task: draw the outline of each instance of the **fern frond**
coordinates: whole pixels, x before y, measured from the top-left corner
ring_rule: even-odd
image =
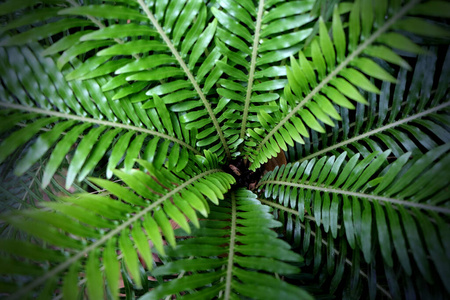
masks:
[[[196,9],[200,5],[201,1],[188,1],[184,7],[184,1],[180,1],[171,3],[159,18],[162,19],[163,15],[168,14],[165,19],[164,28],[158,23],[158,8],[156,8],[155,15],[147,5],[143,1],[137,0],[148,18],[170,50],[170,53],[174,56],[191,84],[195,94],[195,98],[193,98],[193,92],[186,89],[181,90],[176,93],[166,97],[171,98],[165,100],[165,103],[175,103],[180,104],[184,100],[200,99],[201,102],[206,110],[206,114],[202,111],[191,112],[184,115],[182,119],[185,123],[189,123],[186,128],[194,128],[198,129],[209,128],[215,128],[215,134],[211,134],[210,130],[203,132],[202,139],[207,140],[207,142],[198,142],[199,145],[204,146],[208,145],[212,151],[220,156],[224,155],[227,159],[231,158],[230,150],[221,127],[210,102],[206,97],[207,93],[220,74],[213,69],[214,60],[219,59],[213,50],[206,59],[202,63],[198,69],[196,65],[201,55],[204,54],[215,32],[216,25],[215,20],[207,26],[200,30],[201,34],[197,36],[190,36],[195,39],[187,43],[193,43],[189,59],[188,65],[180,55],[180,51],[176,49],[182,36],[193,20],[193,16],[192,11]],[[200,72],[200,68],[204,74],[211,73],[204,82],[200,81],[194,77],[194,70]],[[176,108],[180,111],[188,110],[191,106],[180,105]],[[144,80],[153,79],[144,74]],[[134,80],[133,75],[130,75],[127,80]],[[199,30],[196,26],[192,26],[192,30]],[[190,46],[186,46],[185,51],[189,51]],[[199,85],[204,84],[203,88]],[[173,40],[169,39],[171,35]],[[215,146],[211,147],[214,142]]]
[[[427,259],[427,252],[431,255],[434,267],[443,283],[448,275],[446,268],[441,265],[447,265],[446,251],[439,243],[433,244],[429,235],[435,238],[443,229],[439,223],[441,218],[450,214],[448,207],[448,196],[444,188],[448,185],[448,171],[444,165],[448,165],[450,144],[445,144],[427,152],[425,155],[411,158],[409,153],[402,155],[394,162],[388,164],[386,160],[391,151],[386,151],[378,155],[374,153],[358,162],[359,154],[354,156],[345,164],[345,152],[338,157],[332,156],[283,166],[269,173],[261,180],[259,190],[264,189],[264,196],[276,199],[284,206],[297,210],[301,221],[305,221],[305,212],[316,225],[316,234],[320,229],[326,233],[331,232],[333,239],[344,233],[348,243],[353,251],[361,251],[367,265],[375,262],[375,246],[381,253],[382,263],[389,268],[393,267],[393,258],[391,252],[395,251],[399,262],[407,276],[411,276],[414,269],[418,269],[424,282],[433,283],[443,291],[444,287],[431,276],[432,268]],[[416,224],[424,222],[428,226],[419,229]],[[412,255],[407,252],[406,244],[410,247]],[[412,259],[416,264],[412,266]]]
[[[140,299],[161,299],[167,296],[181,294],[183,299],[198,298],[212,298],[222,295],[224,299],[233,299],[239,295],[256,299],[272,299],[280,297],[284,299],[307,299],[311,298],[306,292],[273,276],[275,274],[291,274],[298,271],[297,266],[288,264],[301,262],[301,257],[292,252],[284,241],[279,240],[271,229],[280,226],[279,222],[275,221],[269,211],[269,207],[261,205],[256,199],[256,195],[246,189],[239,189],[230,193],[225,200],[220,202],[220,206],[212,207],[208,219],[201,223],[201,228],[194,230],[192,234],[195,238],[189,238],[178,243],[176,247],[166,252],[173,260],[151,271],[151,275],[169,279],[145,295]],[[170,279],[174,275],[179,277]]]
[[[367,281],[369,294],[373,300],[378,291],[388,298],[392,298],[391,294],[382,286],[382,282],[373,278],[376,275],[360,267],[360,252],[357,248],[353,256],[347,241],[344,239],[334,239],[330,231],[326,231],[315,223],[315,218],[305,214],[303,221],[300,221],[300,214],[298,210],[289,208],[270,200],[262,199],[258,199],[264,204],[268,205],[274,208],[274,214],[278,220],[284,224],[284,229],[281,233],[287,241],[305,257],[306,265],[312,265],[312,273],[316,275],[320,272],[334,276],[331,278],[321,279],[319,283],[319,287],[322,291],[327,290],[334,295],[339,294],[338,287],[344,285],[344,292],[355,298],[361,298],[362,287],[365,283],[360,281]],[[308,268],[302,268],[303,272],[308,272]],[[337,227],[339,232],[341,227],[339,224]]]
[[[22,174],[47,153],[48,149],[54,148],[45,168],[43,186],[47,185],[66,155],[70,152],[73,145],[78,142],[69,166],[67,182],[67,188],[73,183],[76,177],[81,181],[91,172],[108,150],[113,150],[109,159],[107,176],[112,177],[112,171],[125,154],[124,164],[127,171],[133,167],[135,159],[143,152],[143,157],[154,162],[157,167],[163,166],[167,157],[167,165],[180,171],[187,163],[190,155],[199,154],[195,147],[195,132],[190,133],[181,126],[179,122],[162,103],[147,115],[138,105],[124,99],[120,102],[113,101],[111,92],[102,92],[100,86],[106,79],[101,78],[78,82],[66,83],[63,79],[63,74],[57,70],[54,61],[40,56],[40,48],[36,45],[33,49],[26,47],[1,49],[2,63],[1,71],[3,80],[2,93],[6,94],[0,105],[5,109],[0,112],[3,116],[1,130],[7,132],[13,130],[0,144],[1,152],[0,161],[3,161],[19,147],[30,141],[35,135],[39,136],[17,163],[15,167],[16,174]],[[90,101],[86,96],[94,98],[95,102]],[[157,151],[157,146],[159,141],[161,146]],[[16,72],[7,72],[10,68]],[[25,127],[13,127],[20,124]],[[146,144],[144,152],[140,150]]]
[[[353,114],[345,108],[341,108],[341,115],[345,117],[332,129],[332,133],[319,135],[315,131],[310,131],[310,137],[304,139],[305,145],[298,144],[288,148],[289,160],[299,162],[331,152],[336,155],[344,151],[351,155],[356,152],[365,156],[375,151],[384,151],[390,148],[394,157],[399,157],[408,151],[415,155],[421,155],[425,152],[450,141],[450,133],[447,126],[446,113],[450,104],[446,99],[448,93],[450,62],[450,53],[448,49],[442,69],[440,69],[436,60],[436,52],[430,48],[426,54],[419,56],[415,65],[409,90],[406,92],[407,74],[405,69],[400,70],[397,77],[397,84],[392,92],[392,85],[388,82],[383,82],[379,95],[372,94],[368,96],[369,107],[359,104],[355,107],[357,111]],[[425,71],[434,75],[425,78]],[[355,123],[350,124],[349,119],[353,118],[354,114]]]
[[[448,193],[450,156],[449,87],[450,81],[449,4],[439,0],[288,0],[2,0],[0,6],[0,196],[5,199],[0,204],[0,292],[8,298],[71,299],[149,299],[174,298],[263,299],[332,298],[442,299],[450,295],[445,279],[450,278],[449,201]],[[20,175],[15,186],[12,174]],[[244,185],[259,192],[242,189]]]
[[[18,241],[3,241],[2,252],[30,259],[28,263],[22,263],[12,256],[4,257],[5,265],[23,266],[23,268],[8,269],[7,273],[37,275],[11,295],[11,299],[19,299],[53,278],[63,278],[64,292],[68,296],[78,295],[77,280],[70,279],[81,270],[85,270],[89,297],[93,299],[102,299],[104,293],[103,272],[107,280],[110,294],[117,300],[118,294],[119,262],[117,258],[116,245],[121,252],[130,276],[138,287],[142,285],[138,257],[138,250],[148,270],[152,268],[153,262],[148,242],[150,240],[161,255],[164,255],[163,238],[159,230],[161,229],[165,239],[171,246],[175,246],[174,233],[168,219],[173,220],[189,233],[190,229],[186,217],[197,227],[199,223],[195,210],[207,216],[209,212],[208,198],[217,205],[234,181],[233,177],[218,169],[218,159],[206,152],[207,159],[199,156],[197,164],[190,164],[181,172],[173,173],[164,168],[159,170],[146,161],[139,160],[140,165],[150,174],[134,169],[127,173],[123,170],[114,170],[115,175],[127,184],[130,189],[104,179],[91,179],[94,183],[105,189],[107,193],[119,200],[107,196],[88,194],[80,194],[65,198],[58,202],[40,203],[49,210],[29,210],[3,215],[2,219],[15,227],[41,239],[48,245],[40,251],[41,255],[38,259],[32,250],[37,247],[27,243],[16,245]],[[100,257],[103,258],[104,271],[100,270]],[[48,264],[49,268],[42,268],[38,264]],[[79,263],[87,258],[83,268]],[[20,245],[20,252],[14,251]],[[55,247],[63,252],[54,251]]]
[[[146,5],[143,1],[124,1],[116,4],[88,5],[80,5],[74,1],[69,1],[71,6],[57,11],[59,15],[64,17],[60,21],[85,22],[98,30],[86,30],[83,35],[78,32],[73,36],[65,36],[45,51],[47,55],[63,51],[58,60],[58,66],[61,70],[68,63],[78,58],[85,61],[77,69],[65,75],[69,80],[95,78],[112,75],[113,79],[100,85],[103,91],[114,91],[112,98],[114,100],[130,98],[131,103],[147,102],[141,106],[154,112],[155,104],[154,95],[160,95],[170,111],[181,112],[191,111],[182,118],[186,128],[202,131],[198,143],[199,147],[207,147],[219,156],[230,159],[231,154],[220,123],[217,116],[226,112],[213,107],[219,105],[214,97],[209,97],[208,93],[221,75],[221,71],[213,66],[220,58],[220,54],[209,47],[216,28],[215,21],[205,25],[206,7],[200,0],[194,1],[179,1],[171,3]],[[6,40],[3,45],[14,45],[38,40],[59,33],[37,27]],[[193,107],[202,107],[206,113],[192,112]],[[194,11],[201,11],[199,18],[195,19]],[[32,36],[31,40],[22,36]],[[151,27],[142,23],[149,22]],[[56,24],[50,23],[54,28]],[[186,33],[186,38],[181,40]]]
[[[276,101],[279,97],[279,92],[287,83],[286,73],[283,67],[278,66],[286,58],[298,52],[312,31],[311,24],[316,20],[315,16],[309,14],[313,6],[313,1],[308,1],[279,4],[281,3],[260,1],[256,3],[250,2],[243,6],[233,1],[221,1],[218,8],[213,7],[212,12],[218,21],[216,45],[221,53],[229,59],[228,64],[220,63],[218,65],[226,75],[218,82],[221,86],[217,91],[220,96],[228,101],[242,115],[241,119],[228,121],[232,138],[241,144],[245,137],[247,127],[254,128],[258,120],[256,115],[258,111],[263,110],[269,113],[276,113],[279,109]]]
[[[257,116],[265,130],[249,131],[250,136],[254,139],[249,145],[250,157],[253,162],[252,168],[256,169],[281,149],[287,151],[287,145],[293,146],[294,142],[304,143],[302,136],[309,137],[308,128],[322,133],[326,132],[317,120],[334,127],[333,119],[339,120],[340,116],[331,103],[353,110],[354,106],[348,99],[367,105],[367,101],[356,88],[363,89],[372,92],[380,92],[364,75],[388,82],[395,82],[395,78],[374,61],[380,59],[404,67],[410,67],[403,59],[388,47],[395,48],[400,47],[391,41],[400,34],[391,31],[400,28],[418,34],[427,34],[423,31],[415,30],[422,24],[435,28],[434,32],[428,35],[447,37],[449,33],[444,29],[420,19],[414,19],[414,26],[409,27],[401,25],[407,20],[411,20],[405,16],[419,1],[411,1],[399,9],[386,21],[384,17],[387,13],[386,6],[376,10],[371,3],[356,1],[350,13],[348,41],[346,41],[345,32],[336,6],[334,10],[332,26],[333,41],[329,38],[328,30],[324,22],[320,20],[320,33],[318,38],[312,41],[310,49],[312,61],[308,60],[304,52],[299,52],[299,63],[291,56],[292,71],[287,69],[289,84],[284,91],[285,101],[281,102],[282,114],[271,116],[263,111]],[[408,38],[402,37],[409,41],[407,48],[400,49],[415,52],[421,51]],[[378,23],[376,30],[372,32],[373,21],[375,17]],[[375,46],[376,42],[384,46]],[[257,147],[252,147],[255,142]]]

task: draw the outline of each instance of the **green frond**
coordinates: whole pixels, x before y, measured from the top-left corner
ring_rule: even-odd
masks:
[[[79,293],[78,280],[73,280],[74,273],[84,271],[87,282],[87,291],[90,299],[102,299],[105,291],[104,276],[107,281],[108,291],[116,300],[118,296],[117,283],[119,276],[119,264],[125,265],[136,287],[142,287],[138,251],[146,268],[150,270],[154,264],[149,245],[150,240],[160,255],[165,255],[163,241],[168,242],[174,248],[176,241],[169,219],[173,220],[189,233],[191,229],[187,220],[199,227],[199,223],[196,211],[207,217],[209,211],[208,199],[217,205],[219,199],[223,199],[235,179],[218,168],[218,159],[206,152],[207,159],[199,157],[197,163],[191,163],[182,171],[175,173],[164,168],[160,169],[147,161],[139,160],[139,164],[146,172],[134,169],[129,172],[122,170],[114,170],[114,174],[129,187],[101,179],[91,179],[93,183],[104,189],[105,195],[81,194],[60,198],[60,202],[41,202],[40,206],[48,209],[28,210],[3,214],[2,219],[16,228],[42,240],[47,245],[35,252],[37,246],[27,242],[18,243],[14,240],[3,240],[1,251],[7,255],[3,259],[7,268],[2,271],[7,274],[20,274],[31,276],[22,287],[17,286],[11,299],[17,299],[25,296],[47,281],[61,277],[65,296],[73,296]],[[116,247],[120,251],[122,258],[119,262]],[[79,263],[87,258],[83,268]],[[104,259],[100,266],[100,256]]]
[[[272,299],[280,297],[284,299],[312,299],[306,292],[275,277],[274,274],[285,275],[296,273],[300,270],[294,264],[303,261],[301,257],[291,251],[289,245],[277,238],[276,233],[270,229],[281,226],[269,212],[270,208],[260,204],[253,192],[243,189],[230,192],[225,200],[220,202],[220,206],[212,207],[207,220],[201,222],[201,227],[192,231],[193,238],[189,238],[179,242],[175,248],[167,250],[170,261],[150,272],[152,276],[161,277],[167,280],[150,292],[144,295],[141,299],[162,299],[167,296],[180,294],[182,299],[223,297],[225,299],[236,299],[243,296],[255,299]]]
[[[286,70],[289,83],[284,90],[284,99],[280,101],[281,114],[268,115],[264,110],[257,115],[265,130],[249,131],[251,138],[248,151],[253,164],[251,168],[255,169],[282,150],[286,151],[288,145],[293,146],[294,142],[304,143],[303,137],[309,138],[309,130],[325,133],[324,127],[320,124],[335,126],[334,120],[342,119],[334,106],[354,109],[355,107],[350,100],[365,104],[369,104],[358,88],[374,93],[379,93],[378,89],[366,76],[387,82],[396,82],[395,78],[381,66],[380,60],[410,69],[409,64],[390,48],[398,49],[397,45],[391,43],[392,35],[400,35],[395,30],[401,29],[416,34],[448,38],[449,32],[445,29],[421,19],[407,17],[407,12],[419,3],[412,0],[394,11],[393,15],[388,15],[387,5],[376,5],[363,1],[355,1],[349,15],[348,41],[337,6],[334,9],[331,27],[332,35],[331,39],[325,22],[320,20],[318,37],[312,41],[309,52],[300,51],[298,61],[291,55],[291,67]],[[417,47],[411,46],[400,49],[418,53]],[[418,30],[418,27],[427,25],[431,30]],[[403,38],[410,41],[404,45],[416,45],[407,38]],[[404,25],[405,21],[410,22],[408,26]],[[255,142],[258,147],[252,147]],[[375,19],[376,26],[372,27]]]
[[[247,128],[257,127],[258,120],[257,113],[262,110],[268,113],[278,113],[279,109],[277,102],[279,98],[279,92],[287,84],[286,71],[278,64],[284,64],[284,60],[300,50],[306,40],[311,34],[313,30],[311,26],[317,18],[310,13],[314,2],[310,1],[295,2],[282,4],[274,2],[261,1],[243,6],[233,1],[220,1],[218,8],[213,7],[211,11],[219,23],[216,42],[218,49],[228,60],[227,64],[218,64],[224,73],[219,81],[220,87],[216,90],[223,100],[229,102],[228,106],[234,108],[243,118],[228,121],[229,135],[240,144],[244,141]]]
[[[2,0],[0,4],[0,181],[0,293],[9,299],[280,299],[333,299],[448,299],[450,292],[445,280],[450,277],[449,206],[450,126],[449,115],[450,54],[449,3],[439,0],[171,0]]]
[[[125,100],[145,108],[154,111],[155,105],[154,95],[160,96],[170,111],[181,113],[200,106],[203,111],[184,115],[182,121],[187,129],[206,129],[198,142],[199,147],[207,147],[221,157],[231,158],[231,154],[218,118],[222,110],[213,108],[218,105],[214,96],[210,98],[207,93],[220,77],[221,73],[214,65],[221,55],[209,45],[215,33],[216,21],[207,23],[205,5],[199,0],[193,1],[177,1],[170,4],[147,4],[142,1],[124,1],[116,4],[88,5],[81,6],[74,1],[69,1],[70,7],[58,10],[58,15],[62,17],[61,21],[47,24],[56,28],[62,27],[58,22],[71,22],[78,26],[84,21],[83,26],[97,27],[96,30],[89,30],[82,34],[77,31],[76,36],[67,35],[45,50],[47,55],[62,52],[57,62],[58,69],[62,69],[70,62],[80,58],[84,62],[71,72],[65,73],[68,80],[96,78],[110,75],[114,78],[100,85],[103,91],[112,91],[112,100]],[[44,27],[36,27],[6,40],[3,45],[15,45],[39,40],[68,29],[63,27],[60,31],[48,30]],[[194,11],[200,11],[201,15],[196,19]],[[89,55],[93,50],[97,55]],[[180,39],[186,34],[186,39]]]
[[[442,266],[448,264],[445,248],[435,241],[443,228],[438,223],[440,219],[449,215],[448,196],[444,189],[448,184],[448,165],[450,144],[446,144],[429,151],[424,155],[411,157],[411,153],[405,153],[393,162],[388,161],[391,150],[378,154],[373,153],[359,161],[360,154],[355,155],[345,162],[345,152],[337,157],[333,156],[288,164],[266,174],[259,183],[259,191],[264,190],[264,197],[276,199],[281,205],[280,210],[284,207],[290,207],[301,222],[315,222],[315,235],[331,233],[333,240],[344,235],[353,253],[360,250],[365,262],[369,265],[376,262],[384,264],[388,268],[393,268],[394,260],[399,262],[406,276],[412,276],[413,270],[418,269],[423,282],[427,284],[436,283],[444,291],[447,268]],[[432,276],[433,270],[439,274],[441,284]],[[428,262],[427,255],[431,255],[433,266]],[[382,261],[378,261],[379,252],[381,252]],[[406,250],[411,249],[412,255]]]
[[[378,95],[372,94],[368,95],[369,106],[358,104],[354,113],[345,108],[340,109],[343,120],[337,122],[331,133],[318,134],[312,130],[309,138],[304,138],[305,144],[296,143],[293,147],[289,147],[287,152],[289,160],[301,162],[328,153],[338,155],[344,151],[351,155],[357,153],[361,153],[364,157],[375,151],[384,151],[391,148],[393,156],[398,157],[409,151],[414,155],[422,155],[423,153],[450,141],[450,135],[445,118],[450,103],[446,100],[449,80],[450,53],[448,49],[441,69],[439,68],[435,49],[429,49],[425,55],[420,55],[414,65],[414,71],[410,84],[411,88],[407,90],[408,74],[405,69],[400,69],[397,78],[397,85],[393,88],[391,83],[384,82]],[[351,123],[347,120],[354,117],[355,122]],[[426,71],[431,76],[425,75]]]
[[[21,175],[51,150],[51,156],[46,164],[42,186],[46,186],[66,156],[70,155],[66,186],[70,187],[76,178],[80,182],[93,170],[108,151],[112,151],[108,159],[107,176],[112,177],[112,171],[124,156],[124,167],[129,170],[133,167],[135,158],[143,154],[144,158],[160,167],[166,162],[170,169],[182,170],[192,155],[199,153],[195,146],[195,131],[188,131],[182,127],[176,117],[169,112],[164,103],[159,103],[156,108],[143,112],[140,107],[123,98],[121,102],[113,101],[111,92],[102,92],[100,86],[107,79],[103,78],[87,80],[80,82],[65,82],[62,73],[56,69],[55,61],[40,56],[41,50],[37,45],[33,47],[1,48],[3,58],[1,70],[3,81],[2,91],[6,94],[0,105],[3,109],[1,130],[10,133],[0,144],[0,161],[4,161],[17,149],[31,141],[31,146],[19,159],[15,166],[15,173]],[[95,102],[90,101],[86,96],[91,97]],[[16,72],[7,72],[12,69]]]

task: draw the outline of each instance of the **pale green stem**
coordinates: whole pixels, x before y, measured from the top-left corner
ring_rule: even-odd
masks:
[[[416,207],[422,209],[434,211],[446,214],[450,214],[450,208],[440,207],[430,205],[391,198],[374,195],[348,191],[343,190],[334,188],[328,188],[317,186],[303,184],[272,180],[268,180],[259,183],[258,186],[266,184],[272,184],[288,186],[305,189],[311,190],[315,190],[328,193],[332,193],[350,196],[367,199],[371,201],[376,200],[383,204],[386,202],[405,206],[410,207]]]
[[[365,138],[401,125],[415,120],[450,106],[450,102],[447,102],[432,108],[398,121],[384,126],[365,133],[354,137],[331,146],[323,149],[307,156],[299,160],[298,163],[326,153],[338,148]]]
[[[247,120],[248,116],[251,99],[254,77],[256,66],[256,62],[260,37],[260,33],[263,14],[264,8],[264,0],[260,0],[259,3],[258,11],[257,15],[255,33],[254,37],[252,53],[251,62],[248,81],[244,108],[243,113],[243,117],[241,126],[240,137],[242,139],[245,137]]]
[[[131,130],[156,136],[169,140],[182,146],[188,149],[198,155],[202,155],[199,151],[190,145],[174,137],[155,131],[143,128],[125,124],[102,120],[78,116],[59,112],[46,110],[38,108],[26,106],[5,102],[0,102],[0,107],[2,107],[37,113],[50,116],[54,116],[70,120],[74,120],[85,123],[89,123],[117,128],[122,128],[127,130]]]
[[[236,193],[232,192],[231,197],[231,205],[232,203],[231,212],[231,218],[230,239],[229,248],[228,261],[226,277],[224,296],[224,300],[229,300],[230,298],[231,291],[232,275],[233,265],[234,253],[236,233],[236,220],[237,222],[236,213],[237,215],[236,207],[236,203],[235,194]]]

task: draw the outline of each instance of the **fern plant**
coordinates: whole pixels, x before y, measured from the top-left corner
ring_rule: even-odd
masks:
[[[311,299],[315,297],[357,299],[445,299],[450,295],[449,208],[450,125],[449,112],[450,55],[448,22],[450,6],[446,1],[357,0],[353,1],[207,0],[8,0],[0,3],[1,33],[0,158],[2,178],[2,236],[0,240],[1,292],[6,299],[135,299]]]

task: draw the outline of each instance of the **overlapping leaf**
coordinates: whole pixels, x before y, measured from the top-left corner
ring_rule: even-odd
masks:
[[[195,238],[190,238],[178,243],[175,249],[168,250],[168,254],[173,260],[155,269],[150,273],[154,276],[163,276],[169,280],[142,297],[141,299],[160,299],[172,295],[182,295],[182,299],[199,298],[213,298],[221,295],[225,299],[239,299],[243,298],[262,299],[272,299],[280,297],[284,299],[308,299],[312,298],[300,288],[288,284],[273,276],[275,274],[292,274],[300,271],[294,264],[301,261],[301,257],[291,251],[287,243],[277,238],[276,233],[270,229],[281,226],[269,212],[270,208],[260,204],[253,193],[247,190],[240,189],[230,192],[225,200],[220,202],[220,206],[210,208],[211,212],[207,220],[201,222],[201,228],[194,230],[192,234]],[[178,277],[170,279],[174,275]]]
[[[242,116],[238,119],[230,119],[227,123],[229,139],[240,144],[244,140],[247,127],[253,128],[259,126],[257,114],[260,110],[269,113],[278,113],[279,107],[277,102],[281,90],[287,83],[285,68],[280,66],[284,59],[299,51],[308,37],[313,31],[312,27],[316,18],[311,12],[314,1],[297,1],[285,3],[268,2],[262,1],[241,3],[238,1],[230,0],[219,2],[220,7],[211,9],[219,24],[215,42],[220,52],[228,59],[227,63],[219,62],[218,66],[224,72],[217,93],[222,97],[221,101],[227,102]]]
[[[442,265],[448,265],[445,248],[436,239],[446,231],[442,219],[450,213],[448,206],[448,193],[444,190],[448,183],[448,169],[450,144],[446,144],[429,151],[424,155],[411,157],[411,153],[404,154],[393,162],[388,163],[389,150],[378,155],[374,153],[359,161],[360,154],[355,155],[345,164],[345,152],[337,157],[333,156],[288,164],[266,174],[260,183],[260,190],[264,189],[265,198],[272,197],[285,207],[297,210],[299,219],[303,222],[305,218],[312,219],[316,225],[316,234],[332,234],[333,240],[344,234],[349,245],[353,251],[360,249],[362,253],[362,258],[368,264],[375,263],[375,249],[379,249],[386,270],[392,269],[394,260],[399,262],[406,276],[412,276],[414,270],[419,270],[423,283],[440,285],[446,280],[448,269]],[[437,282],[432,270],[436,270],[441,280]],[[432,255],[432,264],[428,262],[427,255]],[[415,250],[408,253],[407,248]],[[426,227],[418,227],[422,223]]]
[[[414,66],[414,71],[410,84],[411,88],[407,89],[408,75],[405,69],[400,69],[397,78],[397,83],[394,90],[392,83],[384,82],[378,95],[372,94],[368,95],[369,106],[358,104],[353,112],[345,108],[340,108],[340,113],[343,118],[332,128],[332,132],[319,135],[314,131],[310,131],[310,138],[304,138],[305,144],[296,143],[293,147],[289,147],[287,152],[291,161],[303,161],[330,152],[337,156],[344,150],[350,155],[354,153],[359,153],[365,157],[375,151],[384,151],[391,148],[393,156],[398,157],[409,151],[414,155],[421,155],[425,152],[450,141],[450,134],[446,115],[449,105],[447,98],[449,79],[450,53],[448,49],[441,69],[437,60],[436,49],[429,49],[426,54],[419,56]],[[435,75],[439,80],[432,80]],[[353,117],[356,122],[349,122]]]
[[[217,205],[235,179],[219,169],[217,157],[205,152],[206,158],[199,156],[186,167],[184,171],[172,172],[164,168],[157,168],[147,161],[139,160],[139,164],[147,171],[134,169],[129,172],[125,170],[114,170],[114,174],[130,188],[102,179],[91,179],[94,183],[105,190],[110,196],[89,194],[78,194],[71,197],[61,198],[59,202],[41,202],[47,210],[26,210],[3,215],[2,219],[17,228],[44,241],[47,246],[41,248],[32,243],[15,240],[1,240],[2,247],[0,251],[7,254],[2,259],[2,272],[9,274],[23,274],[34,275],[21,287],[16,286],[12,298],[24,297],[39,285],[55,278],[62,278],[64,297],[75,297],[79,292],[77,274],[83,270],[87,281],[87,292],[90,299],[102,299],[105,292],[104,278],[106,279],[108,292],[114,299],[118,298],[119,265],[124,263],[137,288],[142,286],[137,248],[147,270],[153,267],[153,260],[149,244],[151,242],[160,255],[164,255],[163,241],[174,247],[176,242],[170,219],[176,222],[187,232],[191,231],[188,221],[198,227],[199,223],[196,211],[207,217],[209,211],[208,199]],[[122,258],[119,262],[116,247],[120,252]],[[86,259],[84,267],[80,267],[80,261]],[[16,283],[6,282],[11,288]]]
[[[29,47],[1,48],[2,64],[1,70],[3,82],[1,89],[3,96],[0,103],[2,118],[0,129],[7,135],[0,145],[0,161],[5,161],[15,150],[31,141],[31,145],[21,156],[15,166],[15,174],[22,174],[50,151],[50,157],[46,163],[42,185],[46,186],[67,155],[70,155],[66,186],[71,186],[75,179],[82,180],[97,166],[108,150],[111,150],[107,167],[107,176],[112,177],[111,171],[123,158],[125,167],[128,171],[133,167],[135,158],[140,156],[160,167],[165,163],[172,169],[182,170],[188,161],[189,156],[199,152],[195,149],[195,131],[189,132],[181,125],[175,116],[169,112],[164,103],[160,103],[156,109],[145,110],[125,99],[119,102],[113,100],[111,92],[102,92],[100,87],[108,78],[100,78],[78,82],[64,82],[63,74],[57,70],[54,61],[49,58],[42,58],[40,48],[35,45],[33,49]]]
[[[216,21],[212,21],[207,13],[205,4],[200,0],[191,1],[159,2],[148,5],[142,1],[122,1],[116,4],[108,3],[100,5],[94,4],[81,6],[72,0],[69,7],[56,11],[62,22],[82,23],[91,26],[92,30],[80,31],[62,38],[45,50],[44,54],[49,55],[62,52],[57,62],[58,68],[63,69],[68,63],[80,58],[84,62],[74,70],[66,73],[66,79],[71,80],[79,79],[83,80],[110,75],[114,78],[100,84],[102,91],[111,91],[113,100],[125,100],[149,110],[155,115],[158,105],[158,95],[170,111],[184,115],[178,118],[188,130],[201,130],[196,142],[198,147],[206,147],[221,157],[231,158],[231,154],[222,129],[222,121],[217,118],[227,112],[222,103],[218,103],[215,96],[210,97],[208,94],[221,75],[221,71],[214,64],[221,58],[221,54],[210,45],[216,30]],[[14,45],[37,40],[62,32],[43,28],[37,27],[4,41],[4,45]],[[57,22],[48,24],[57,28]],[[194,12],[199,12],[197,18]]]
[[[358,88],[374,93],[379,93],[378,88],[367,78],[369,77],[388,82],[395,82],[395,78],[377,62],[381,60],[409,69],[407,62],[392,50],[392,48],[415,53],[424,52],[416,44],[393,29],[400,29],[417,34],[448,37],[449,33],[445,29],[418,18],[405,17],[408,11],[416,5],[419,1],[410,1],[403,6],[392,10],[393,15],[387,9],[387,0],[376,6],[369,1],[355,1],[349,15],[348,41],[337,7],[335,7],[331,26],[332,32],[332,40],[324,22],[320,21],[319,36],[312,42],[308,53],[300,51],[298,61],[291,56],[291,68],[286,69],[289,83],[284,90],[284,96],[279,103],[283,113],[277,116],[261,111],[258,118],[264,129],[259,128],[247,130],[251,138],[247,147],[255,169],[282,150],[287,150],[287,145],[293,146],[294,142],[304,143],[303,137],[309,137],[309,129],[322,133],[326,132],[319,122],[334,127],[334,119],[340,121],[341,117],[333,105],[352,109],[356,106],[349,100],[367,104],[367,100],[362,95]],[[430,31],[419,30],[419,26],[428,26]],[[404,45],[398,45],[397,39],[405,40]],[[307,58],[306,54],[311,55],[311,60]]]
[[[261,201],[276,208],[273,215],[285,226],[279,231],[300,253],[315,285],[345,298],[376,297],[435,299],[449,297],[444,281],[448,276],[448,200],[449,130],[448,113],[449,53],[441,44],[448,44],[449,3],[442,1],[336,1],[279,1],[123,0],[115,1],[6,0],[0,5],[1,83],[0,160],[21,175],[42,162],[43,179],[38,171],[30,177],[36,183],[54,181],[54,174],[67,165],[67,186],[95,170],[104,177],[116,175],[120,182],[92,179],[107,195],[83,194],[44,204],[44,210],[26,210],[5,216],[5,236],[18,238],[0,242],[2,273],[18,275],[2,276],[0,290],[21,299],[32,290],[44,298],[54,297],[55,291],[72,300],[81,292],[92,299],[117,298],[120,277],[127,298],[135,298],[153,289],[145,298],[175,295],[181,298],[298,298],[306,294],[278,279],[278,274],[286,274],[289,282],[303,282],[309,275],[282,261],[298,263],[300,258],[270,230],[279,225],[249,191],[241,190],[225,195],[234,179],[219,170],[217,160],[209,152],[195,158],[199,148],[209,148],[224,162],[234,156],[249,158],[254,169],[285,149],[293,162],[268,173],[259,184],[264,190]],[[173,246],[176,240],[169,218],[189,233],[175,250],[163,248],[164,241]],[[149,240],[158,254],[169,253],[171,258],[162,259],[165,264],[151,271],[157,281],[148,278],[153,256]],[[205,198],[222,205],[212,208],[209,220],[199,221],[195,211],[205,215],[210,211]],[[9,190],[14,203],[15,192],[33,194],[32,186],[21,184],[21,189]],[[141,157],[140,170],[135,169],[135,157]],[[337,123],[330,136],[324,131]],[[434,44],[432,48],[420,48],[420,44]],[[291,68],[285,68],[289,56]],[[114,170],[119,163],[125,169]]]

